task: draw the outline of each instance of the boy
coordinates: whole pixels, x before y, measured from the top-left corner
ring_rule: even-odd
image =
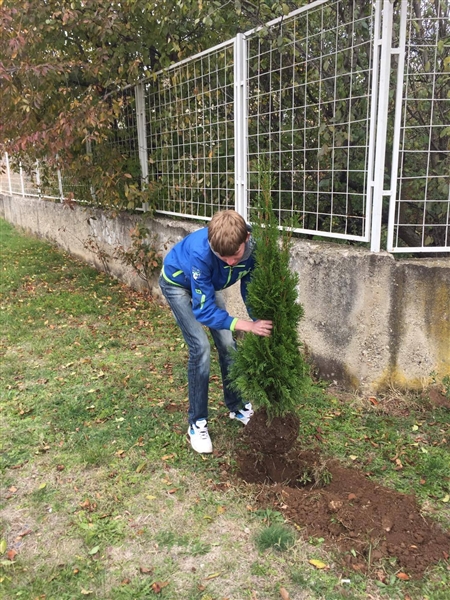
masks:
[[[238,331],[250,332],[260,336],[270,336],[273,322],[266,320],[251,321],[230,316],[227,311],[220,291],[240,280],[242,299],[246,302],[246,287],[255,264],[252,252],[253,245],[250,233],[244,218],[232,209],[215,213],[208,226],[190,234],[174,246],[165,258],[159,282],[162,292],[169,304],[189,349],[188,374],[189,407],[188,414],[189,422],[188,435],[193,449],[200,453],[212,453],[212,445],[207,426],[208,410],[208,389],[210,370],[210,345],[203,325],[209,328],[219,355],[219,362],[223,381],[224,401],[230,412],[229,417],[247,425],[253,412],[250,402],[244,406],[241,397],[228,386],[228,371],[232,360],[231,349],[237,348],[231,332]]]

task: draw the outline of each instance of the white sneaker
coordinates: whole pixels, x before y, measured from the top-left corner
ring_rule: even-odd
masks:
[[[206,418],[198,421],[196,423],[189,426],[188,433],[192,447],[196,452],[201,453],[212,453],[213,449],[211,440],[208,431]]]
[[[230,412],[229,415],[230,419],[236,419],[244,425],[247,425],[250,419],[254,413],[251,403],[247,403],[243,408],[238,411],[234,412]]]

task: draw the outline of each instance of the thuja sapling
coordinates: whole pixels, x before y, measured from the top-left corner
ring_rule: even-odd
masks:
[[[261,192],[257,209],[251,214],[252,233],[255,243],[255,251],[256,266],[248,287],[248,303],[252,318],[273,320],[273,329],[271,337],[262,337],[248,334],[239,342],[230,374],[233,386],[239,391],[246,402],[252,402],[255,408],[265,409],[269,420],[295,411],[302,398],[308,376],[308,370],[300,349],[298,326],[303,314],[303,308],[299,302],[297,289],[298,277],[289,267],[292,236],[290,230],[280,230],[272,207],[271,194],[271,176],[269,172],[261,170]]]

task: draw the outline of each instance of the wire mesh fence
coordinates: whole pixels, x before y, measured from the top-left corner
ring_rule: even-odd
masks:
[[[295,218],[301,232],[367,240],[366,199],[368,180],[369,141],[372,74],[372,48],[375,4],[369,3],[344,3],[335,1],[317,3],[313,8],[307,7],[270,28],[264,38],[256,32],[248,37],[248,146],[250,203],[255,204],[259,192],[258,167],[261,157],[265,157],[274,175],[273,195],[281,226]]]
[[[145,83],[145,95],[147,110],[146,119],[148,124],[147,139],[149,170],[149,179],[158,182],[158,212],[208,219],[216,210],[234,207],[234,63],[233,42],[228,42],[178,65],[161,74],[154,83],[151,79]]]
[[[391,199],[388,250],[393,251],[404,248],[404,240],[413,250],[441,251],[450,247],[450,18],[449,3],[442,0],[434,3],[408,2],[404,12],[404,74],[401,95],[401,120],[399,124],[399,149],[398,170],[392,173],[392,181],[397,190],[395,197]]]

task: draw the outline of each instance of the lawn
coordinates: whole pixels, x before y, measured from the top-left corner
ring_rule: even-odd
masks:
[[[395,576],[395,566],[383,565],[386,578],[377,577],[377,572],[344,574],[335,560],[335,551],[317,539],[305,537],[299,525],[287,521],[277,509],[261,508],[257,500],[262,486],[245,483],[236,476],[235,454],[241,442],[241,424],[230,420],[222,402],[218,363],[213,361],[210,396],[210,430],[216,452],[205,457],[193,453],[186,440],[187,383],[185,375],[186,347],[168,309],[155,299],[136,292],[47,243],[18,232],[0,220],[1,279],[0,284],[0,454],[1,476],[0,517],[0,599],[66,600],[87,597],[104,600],[144,599],[197,600],[413,599],[445,600],[450,586],[449,561],[437,564],[420,580],[403,581]],[[400,394],[397,389],[373,399],[332,389],[322,382],[312,382],[299,413],[302,421],[301,439],[306,448],[316,445],[319,437],[322,453],[369,472],[373,479],[398,491],[416,494],[425,514],[449,528],[450,412],[446,407],[432,407],[426,394]],[[449,381],[437,382],[445,397],[450,398]]]

